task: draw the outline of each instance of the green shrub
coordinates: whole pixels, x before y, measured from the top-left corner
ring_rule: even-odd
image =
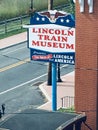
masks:
[[[21,15],[26,14],[28,13],[31,5],[31,0],[0,0],[0,20],[5,19],[6,19],[14,17]],[[43,1],[39,0],[33,0],[33,3],[34,7],[36,10],[37,11],[45,9],[49,8],[48,7],[48,0],[41,0]],[[54,0],[54,2],[53,6],[57,6],[68,3],[68,0]]]
[[[28,9],[29,9],[30,3],[31,2],[27,2],[31,0],[3,0],[1,1],[0,2],[1,2],[0,5],[0,19],[5,19],[18,16],[22,14],[26,14]]]
[[[75,106],[68,108],[61,108],[57,111],[64,112],[75,112],[74,107]]]

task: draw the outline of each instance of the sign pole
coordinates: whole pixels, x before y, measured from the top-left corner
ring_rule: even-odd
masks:
[[[56,67],[57,67],[56,63],[52,63],[52,72],[50,77],[49,78],[53,77],[52,78],[52,111],[56,111],[57,109],[57,84],[56,79],[57,81],[56,76]],[[52,10],[53,8],[53,0],[48,0],[48,10]],[[50,65],[51,67],[51,63],[49,63]],[[51,70],[50,69],[50,71],[51,71]]]
[[[56,72],[57,64],[56,63],[52,63],[52,111],[56,111],[57,109],[57,82],[56,79],[57,81],[56,76]]]

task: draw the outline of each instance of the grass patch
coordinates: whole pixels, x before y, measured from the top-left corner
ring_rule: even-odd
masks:
[[[1,39],[11,36],[24,32],[28,31],[25,29],[21,29],[23,30],[15,30],[5,34],[0,35],[0,39]]]
[[[6,19],[18,16],[22,14],[26,14],[28,9],[29,9],[30,4],[30,0],[1,0],[0,3],[0,21],[2,19]]]
[[[69,107],[71,108],[61,108],[57,111],[63,112],[75,113],[73,112],[75,112],[74,107]]]
[[[2,20],[18,16],[25,14],[27,14],[30,8],[31,4],[31,0],[0,0],[0,20]],[[33,0],[33,5],[36,10],[37,11],[41,10],[48,9],[48,0],[41,0],[43,1],[37,0]],[[68,3],[68,0],[62,0],[58,1],[60,0],[55,0],[53,5],[54,7],[57,6],[62,5]]]

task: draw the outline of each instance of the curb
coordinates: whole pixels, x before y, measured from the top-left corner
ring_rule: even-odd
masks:
[[[42,92],[45,96],[47,98],[48,102],[51,102],[51,99],[47,92],[43,87],[44,86],[46,86],[46,82],[42,83],[44,84],[39,85],[39,87]]]
[[[4,47],[0,48],[0,50],[3,50],[17,45],[22,44],[26,42],[27,42],[27,40],[22,42],[17,43]]]

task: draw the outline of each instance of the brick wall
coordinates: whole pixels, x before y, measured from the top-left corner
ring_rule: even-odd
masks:
[[[98,130],[98,124],[97,120],[98,116],[98,106],[97,108],[98,102],[98,70],[97,72],[98,66],[98,0],[93,0],[94,2],[94,12],[91,14],[89,13],[88,8],[87,0],[85,0],[85,11],[84,13],[80,13],[80,7],[78,1],[78,0],[76,2],[76,50],[75,75],[75,108],[77,112],[85,111],[83,112],[85,112],[87,116],[87,120],[86,122],[92,129],[93,130]],[[88,128],[83,125],[82,126],[82,130],[89,130]]]

